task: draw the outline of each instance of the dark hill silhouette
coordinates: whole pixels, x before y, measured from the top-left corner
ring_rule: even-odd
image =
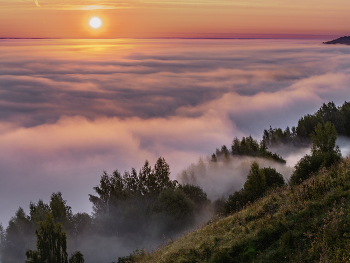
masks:
[[[350,36],[344,36],[342,37],[341,37],[337,39],[331,41],[323,42],[325,44],[341,44],[350,45]]]

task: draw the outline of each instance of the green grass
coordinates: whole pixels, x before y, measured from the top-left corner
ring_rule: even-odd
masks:
[[[350,201],[350,159],[348,158],[328,170],[324,169],[306,181],[297,186],[280,188],[271,192],[261,199],[249,205],[241,211],[224,218],[216,217],[200,228],[184,235],[176,240],[170,240],[151,253],[139,252],[136,256],[136,262],[141,263],[169,263],[173,262],[184,263],[201,262],[206,263],[245,262],[350,262],[350,213],[349,209]]]

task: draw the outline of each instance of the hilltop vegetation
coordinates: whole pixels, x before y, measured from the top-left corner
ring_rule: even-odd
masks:
[[[268,147],[288,145],[301,146],[309,146],[312,140],[311,135],[314,131],[318,123],[324,124],[330,122],[335,128],[338,135],[350,137],[350,102],[345,101],[342,106],[338,107],[332,102],[327,103],[323,103],[319,110],[313,114],[308,114],[299,119],[297,126],[293,126],[291,129],[287,126],[284,130],[281,128],[272,128],[270,125],[270,128],[263,131],[263,140]]]
[[[319,122],[310,136],[313,142],[310,155],[304,156],[296,165],[288,187],[284,183],[283,178],[274,169],[260,169],[258,164],[253,162],[244,187],[240,190],[229,196],[228,200],[223,202],[225,218],[215,218],[207,223],[207,225],[174,241],[170,240],[151,254],[141,253],[130,255],[129,262],[224,262],[345,262],[349,260],[350,244],[350,212],[347,208],[350,203],[349,198],[350,180],[350,162],[348,158],[342,161],[339,149],[336,145],[337,132],[335,127],[329,122]]]
[[[328,169],[324,169],[299,185],[291,187],[286,186],[272,191],[264,197],[253,203],[248,205],[241,211],[224,218],[214,218],[203,227],[179,238],[175,241],[170,240],[151,254],[142,253],[134,258],[134,262],[144,263],[149,262],[155,263],[168,262],[209,262],[213,263],[238,262],[348,262],[350,258],[350,212],[349,208],[350,202],[349,192],[350,188],[350,159],[346,158],[339,164]]]
[[[253,203],[249,202],[241,210],[223,218],[215,216],[204,226],[174,241],[169,240],[150,254],[140,251],[131,257],[132,262],[144,263],[179,262],[186,263],[203,262],[219,263],[233,262],[348,262],[350,258],[350,158],[346,159],[328,168],[324,168],[299,184],[294,184],[289,187],[285,186],[270,191]]]
[[[218,159],[228,159],[229,156],[244,156],[257,157],[269,159],[280,163],[285,164],[286,162],[280,155],[271,152],[267,150],[268,148],[265,140],[262,140],[259,144],[258,141],[253,139],[251,135],[247,137],[243,137],[240,141],[236,136],[234,139],[231,146],[231,151],[224,145],[220,149],[216,149],[216,153],[212,154],[211,161],[216,163]]]
[[[51,253],[43,255],[41,247],[46,247],[46,243],[58,242],[60,248],[57,253],[58,263],[67,263],[67,252],[82,251],[72,255],[70,262],[102,262],[116,260],[120,263],[131,262],[275,262],[342,262],[350,259],[350,220],[349,215],[350,159],[343,159],[336,144],[337,134],[347,135],[350,127],[350,102],[338,108],[332,102],[324,105],[314,115],[306,115],[300,119],[296,128],[266,130],[260,143],[251,136],[234,139],[230,148],[224,145],[205,161],[201,160],[181,173],[179,182],[170,178],[170,167],[161,156],[152,167],[147,160],[138,173],[134,168],[122,174],[117,170],[110,174],[103,172],[98,185],[93,188],[95,193],[88,196],[94,211],[92,215],[81,213],[74,214],[60,192],[53,193],[48,204],[40,200],[36,203],[31,202],[28,215],[20,207],[5,230],[0,223],[0,263],[24,262],[26,253],[28,262],[41,262],[39,258],[55,258]],[[268,151],[268,147],[277,145],[311,146],[310,153],[300,159],[288,181],[271,164],[282,167],[287,163],[280,155]],[[235,186],[228,192],[221,192],[221,197],[210,200],[203,188],[205,180],[211,177],[207,184],[211,185],[220,183],[219,172],[226,173],[233,169],[244,175],[244,181],[239,187]],[[150,249],[163,242],[162,246],[149,255],[143,250],[138,250],[126,257],[134,248],[146,246]],[[176,240],[172,239],[185,231],[189,232]],[[236,167],[231,164],[236,159],[240,164]],[[109,255],[122,247],[118,254]],[[232,178],[225,183],[233,184]],[[197,225],[197,230],[190,232]],[[36,237],[38,243],[35,251]]]

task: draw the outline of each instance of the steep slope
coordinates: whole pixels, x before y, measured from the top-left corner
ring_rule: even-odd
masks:
[[[174,241],[170,240],[153,252],[149,254],[142,252],[135,253],[133,262],[145,263],[150,262],[154,263],[167,262],[209,262],[213,263],[238,262],[348,262],[350,258],[350,212],[348,208],[350,204],[350,159],[346,158],[339,164],[328,170],[324,169],[316,175],[297,186],[283,188],[275,190],[256,202],[251,204],[241,211],[224,218],[217,218],[210,221],[206,225],[183,236]]]

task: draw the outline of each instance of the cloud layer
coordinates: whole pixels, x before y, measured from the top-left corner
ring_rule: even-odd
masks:
[[[61,191],[75,212],[92,210],[87,195],[98,182],[102,171],[139,169],[147,158],[152,163],[161,155],[170,163],[173,179],[184,168],[197,161],[200,156],[205,157],[223,144],[230,145],[233,138],[252,134],[257,140],[261,138],[263,129],[276,126],[282,127],[295,125],[302,115],[315,112],[323,102],[333,101],[339,105],[350,98],[350,48],[341,46],[325,46],[314,41],[249,40],[25,40],[0,41],[0,186],[0,222],[6,223],[20,205],[27,209],[30,200],[35,202],[40,198],[47,200],[53,191]],[[297,157],[291,155],[289,165],[293,165]]]

